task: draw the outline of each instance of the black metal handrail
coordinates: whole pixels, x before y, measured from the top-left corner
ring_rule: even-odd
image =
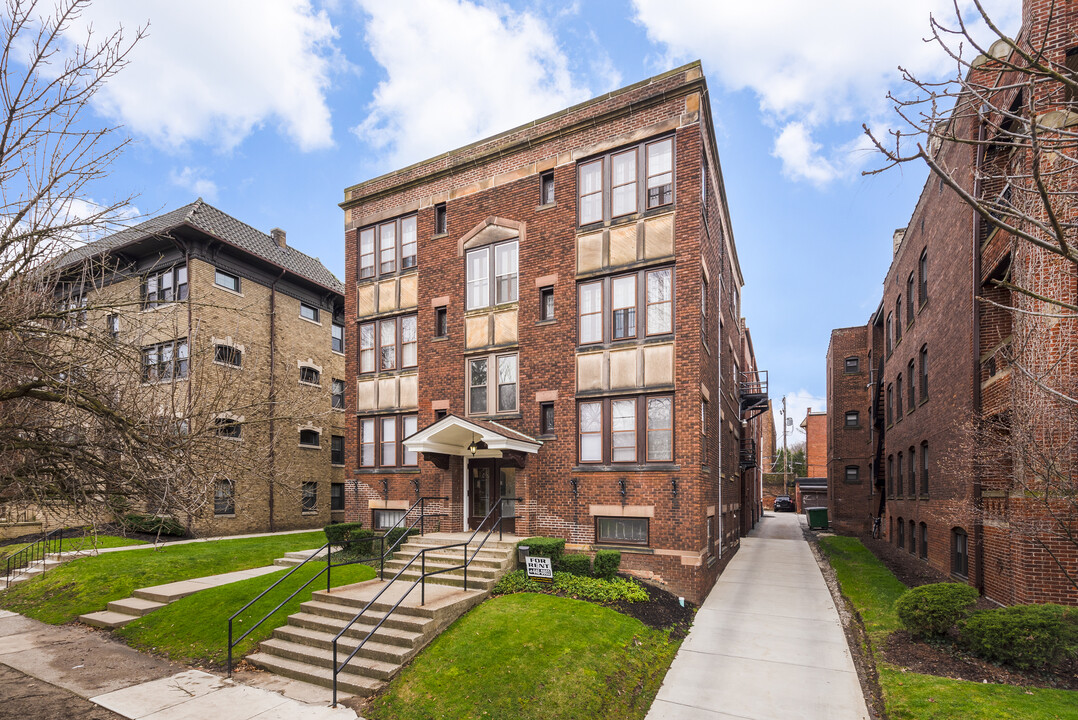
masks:
[[[332,706],[337,707],[338,675],[358,653],[369,639],[375,634],[417,586],[421,588],[421,605],[425,605],[425,582],[428,577],[464,568],[464,590],[467,591],[467,569],[492,533],[496,525],[499,531],[499,539],[502,539],[502,524],[505,519],[515,519],[515,515],[506,517],[502,515],[503,503],[523,501],[521,498],[501,498],[494,505],[466,541],[421,549],[413,555],[389,582],[337,633],[332,642],[333,665],[332,688]],[[416,561],[420,558],[420,574],[396,602],[368,632],[343,662],[338,664],[338,644],[340,639]],[[426,567],[426,553],[446,550],[462,546],[464,562],[460,565],[445,567],[427,572]],[[475,537],[496,511],[498,517],[497,521],[491,525],[470,558],[468,556],[468,546],[474,541]]]
[[[5,582],[5,588],[10,586],[12,577],[18,576],[24,568],[28,568],[32,563],[40,561],[44,570],[44,562],[48,555],[61,553],[63,542],[63,528],[58,528],[44,534],[41,539],[27,546],[5,558],[4,576]]]
[[[232,615],[228,621],[228,640],[227,675],[231,678],[232,668],[233,649],[265,621],[325,573],[327,593],[331,588],[331,568],[378,560],[380,565],[380,578],[384,573],[384,560],[394,549],[386,550],[385,538],[418,507],[420,511],[418,517],[393,544],[395,548],[414,526],[419,523],[422,533],[424,526],[426,500],[447,500],[443,497],[430,497],[424,496],[415,502],[398,521],[381,535],[362,539],[352,542],[359,543],[370,543],[373,552],[374,543],[378,543],[380,547],[378,554],[360,558],[352,557],[346,562],[340,562],[334,565],[332,559],[332,545],[328,542],[313,552],[300,563],[260,593]],[[326,566],[246,630],[239,638],[234,638],[233,625],[236,618],[309,562],[318,557],[325,550]]]

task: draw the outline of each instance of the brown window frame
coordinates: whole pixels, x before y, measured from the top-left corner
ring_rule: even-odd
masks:
[[[341,482],[331,482],[330,508],[331,512],[339,512],[345,510],[345,483]]]
[[[465,250],[465,306],[468,311],[499,307],[519,303],[520,283],[520,246],[519,237],[515,237]],[[486,282],[487,288],[485,304],[478,304],[472,305],[470,270],[470,258],[480,253],[487,253],[486,263],[487,269]],[[514,245],[516,261],[514,271],[504,275],[497,275],[497,258],[499,249]],[[513,278],[511,298],[506,299],[499,299],[500,295],[499,278],[504,277]]]
[[[969,553],[968,534],[962,527],[956,527],[951,529],[951,573],[959,577],[968,578],[969,574]]]
[[[448,233],[447,218],[447,204],[443,202],[435,205],[434,210],[434,220],[435,222],[434,235],[442,235]]]
[[[846,411],[844,415],[844,427],[849,428],[860,428],[860,422],[859,411],[853,410],[851,411]],[[853,421],[851,424],[851,415]]]
[[[928,560],[928,533],[927,524],[924,522],[920,522],[919,527],[920,538],[919,547],[919,559]]]
[[[901,496],[905,495],[904,490],[905,485],[904,480],[904,453],[900,451],[897,454],[895,479],[896,477],[896,495]]]
[[[896,299],[894,314],[895,320],[895,344],[896,346],[901,342],[902,336],[902,320],[901,316],[902,310],[902,297],[900,293]]]
[[[300,447],[314,449],[321,449],[321,437],[322,433],[318,430],[311,428],[303,428],[299,430],[299,439],[298,443]],[[304,442],[304,433],[313,433],[318,442]]]
[[[885,336],[886,344],[886,351],[889,356],[892,353],[894,345],[893,330],[893,313],[888,313],[886,320]]]
[[[674,462],[675,434],[674,396],[669,394],[619,396],[589,399],[581,399],[577,404],[577,465],[600,466],[653,465],[670,464]],[[634,417],[633,433],[634,437],[634,455],[632,460],[614,460],[613,403],[633,401]],[[668,400],[670,405],[670,427],[652,429],[648,412],[650,400]],[[670,438],[670,457],[662,459],[652,459],[649,450],[651,433],[668,433]],[[596,404],[600,406],[600,430],[583,433],[581,419],[583,406]],[[584,460],[582,454],[584,434],[600,436],[600,460]]]
[[[189,278],[187,266],[184,262],[167,268],[147,273],[143,278],[140,284],[140,305],[143,310],[150,309],[173,303],[187,301],[189,294]],[[161,295],[165,292],[161,282],[168,275],[172,295],[166,298]],[[155,290],[148,290],[152,278]]]
[[[922,307],[928,300],[928,279],[927,274],[928,270],[927,263],[927,248],[924,248],[920,256],[918,263],[918,297],[919,303]]]
[[[650,546],[650,518],[646,517],[625,517],[595,516],[595,543],[605,545],[631,545],[645,547]],[[646,540],[643,541],[619,539],[615,538],[611,539],[604,539],[600,533],[600,529],[602,521],[625,521],[644,522]]]
[[[844,361],[844,374],[855,374],[860,372],[860,365],[858,357],[847,357]],[[850,369],[850,364],[853,360],[853,369]]]
[[[331,322],[331,350],[337,353],[344,354],[345,350],[345,328],[343,324],[335,322]]]
[[[313,305],[307,303],[301,302],[299,316],[304,319],[316,323],[320,323],[320,309]],[[309,316],[304,314],[304,310],[309,311]]]
[[[359,374],[394,373],[418,367],[418,314],[409,314],[388,318],[384,318],[360,324],[359,329],[358,356]],[[403,330],[405,322],[410,320],[415,326],[415,341],[403,342]],[[393,341],[392,346],[382,344],[382,329],[383,325],[393,327]],[[415,361],[406,364],[404,354],[405,346],[415,345]],[[383,349],[392,349],[393,364],[390,368],[383,366]],[[364,346],[364,328],[373,328],[373,346]],[[372,353],[369,357],[373,363],[373,368],[364,365],[364,352]]]
[[[921,473],[919,494],[925,496],[929,494],[928,452],[929,446],[927,441],[922,441],[921,446]]]
[[[587,346],[631,341],[674,334],[676,325],[674,297],[674,269],[670,266],[648,268],[579,283],[577,295],[577,334],[578,346]],[[613,282],[634,277],[635,306],[615,309],[613,305]],[[665,273],[669,279],[669,298],[652,302],[649,293],[649,279],[653,274]],[[669,307],[669,330],[653,331],[650,325],[650,308],[664,304]],[[615,322],[615,312],[632,309],[633,333],[614,338]],[[598,286],[600,291],[598,312],[582,313],[583,304],[581,300],[584,289]],[[601,315],[600,326],[600,339],[583,341],[583,318]]]
[[[418,214],[410,213],[361,228],[357,235],[357,253],[359,260],[357,270],[357,282],[401,274],[412,270],[418,266]],[[404,242],[406,222],[412,225],[411,242]],[[369,238],[371,251],[366,253],[362,251],[365,238]],[[382,244],[389,228],[393,234],[391,243]],[[392,251],[392,259],[386,259],[386,251]],[[407,252],[407,248],[411,248],[411,253]]]
[[[418,467],[418,453],[410,453],[404,447],[403,441],[418,430],[418,415],[414,413],[361,416],[356,428],[359,452],[357,462],[360,469],[374,470]],[[393,464],[385,464],[384,453],[387,443],[384,437],[384,422],[393,422],[393,438],[390,442],[393,446]],[[370,448],[372,463],[364,463],[364,447]],[[373,437],[369,438],[365,437],[364,428],[366,424],[373,428]],[[406,436],[406,423],[410,418],[416,427]],[[414,462],[405,462],[409,454],[414,457]]]
[[[908,447],[908,464],[909,468],[908,477],[908,486],[907,495],[910,497],[916,497],[917,493],[917,459],[915,446]]]
[[[886,390],[886,402],[885,406],[886,418],[886,425],[889,426],[893,424],[893,385],[888,383]]]
[[[435,308],[434,334],[433,335],[434,338],[444,338],[448,337],[448,315],[446,306],[440,306]]]
[[[540,435],[547,436],[554,436],[556,429],[556,421],[555,406],[553,402],[543,402],[539,404],[540,426]]]
[[[465,361],[466,417],[489,417],[520,413],[520,359],[519,352],[503,352],[467,357]],[[499,360],[505,357],[514,357],[516,364],[515,387],[515,403],[512,409],[499,409],[500,394],[499,390],[503,384],[499,383],[497,373],[499,366]],[[478,361],[486,361],[486,383],[481,386],[472,384],[472,364]],[[484,387],[486,394],[486,412],[472,411],[472,398],[473,388]]]
[[[912,270],[908,277],[906,287],[906,300],[907,326],[913,325],[915,319],[914,300],[915,284],[914,273]]]
[[[540,206],[551,205],[555,203],[555,180],[553,171],[548,171],[540,174]]]
[[[907,365],[907,376],[909,380],[907,389],[908,401],[908,408],[907,412],[913,412],[916,406],[916,382],[912,381],[915,376],[915,363],[912,358]]]
[[[928,356],[927,343],[921,347],[919,352],[920,364],[920,369],[919,378],[921,401],[923,403],[929,398],[928,387],[928,381],[927,358]]]
[[[141,347],[142,365],[142,381],[146,383],[168,382],[187,378],[190,367],[189,340],[185,337]],[[169,359],[163,360],[162,356],[164,348],[169,348]],[[157,358],[151,362],[150,357]]]
[[[342,435],[331,435],[331,457],[330,461],[331,465],[342,466],[345,464],[345,437]]]
[[[649,211],[674,205],[676,196],[677,154],[675,138],[673,134],[650,139],[627,147],[621,147],[577,163],[576,181],[577,223],[580,227],[603,223],[607,223],[643,214]],[[660,144],[669,144],[670,170],[652,174],[649,149]],[[614,186],[614,159],[633,155],[633,179]],[[615,189],[633,184],[633,209],[614,215],[614,205]],[[599,165],[599,189],[586,194],[582,193],[584,171]],[[582,214],[585,199],[600,195],[598,218],[584,218]],[[658,187],[658,200],[654,200],[649,185],[652,179],[661,177],[669,172],[669,182]]]
[[[554,286],[546,286],[539,289],[539,320],[542,322],[555,320]]]
[[[903,414],[903,378],[902,373],[898,373],[895,382],[895,421],[897,422],[901,421]]]

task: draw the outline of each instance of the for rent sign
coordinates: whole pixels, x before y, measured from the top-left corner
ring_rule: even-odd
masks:
[[[528,578],[540,582],[552,582],[553,578],[552,563],[550,558],[535,556],[528,556],[526,559],[526,574]]]

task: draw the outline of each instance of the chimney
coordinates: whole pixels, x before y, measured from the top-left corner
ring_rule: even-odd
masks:
[[[893,236],[893,254],[896,255],[901,245],[906,229],[906,228],[895,229]],[[282,233],[282,244],[283,242],[283,231]]]
[[[274,228],[269,232],[274,242],[281,248],[286,247],[286,232],[279,228]]]

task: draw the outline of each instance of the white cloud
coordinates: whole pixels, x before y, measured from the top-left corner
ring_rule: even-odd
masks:
[[[805,441],[805,432],[800,426],[810,408],[815,412],[826,411],[826,399],[814,396],[803,388],[795,392],[786,394],[786,416],[793,421],[792,426],[787,426],[787,445],[791,446]],[[774,412],[777,444],[781,448],[782,440],[782,397],[772,397]]]
[[[149,138],[157,144],[173,148],[200,140],[229,151],[262,124],[273,123],[303,151],[332,146],[331,116],[325,98],[337,34],[324,11],[314,11],[309,0],[280,0],[258,3],[187,0],[183,2],[97,0],[76,23],[71,39],[83,37],[87,26],[106,31],[122,23],[128,36],[149,21],[149,34],[132,51],[129,64],[97,97],[99,109],[135,133]]]
[[[812,131],[851,121],[858,123],[886,115],[888,88],[900,88],[899,65],[927,77],[942,77],[954,72],[954,64],[935,44],[922,41],[930,34],[929,13],[945,23],[953,17],[952,0],[910,0],[886,3],[845,0],[811,3],[800,0],[779,0],[765,4],[718,2],[711,0],[633,0],[637,22],[643,26],[651,40],[666,49],[668,63],[700,57],[709,75],[731,91],[748,90],[756,95],[764,121],[778,129],[773,154],[783,161],[786,176],[823,185],[859,167],[864,153],[848,153],[860,145],[856,140],[835,148],[825,148],[812,139]],[[1015,28],[1020,4],[1003,0],[988,0],[985,4],[990,16],[1005,28]],[[964,15],[973,18],[972,1],[960,0]],[[842,129],[848,136],[857,130]]]
[[[380,0],[356,0],[369,17],[364,36],[374,59],[385,69],[386,78],[378,84],[366,118],[351,130],[363,141],[388,154],[387,163],[396,166],[407,164],[513,127],[587,98],[589,89],[577,84],[570,73],[568,60],[546,22],[527,12],[518,12],[501,5],[482,5],[464,0],[414,0],[403,4]]]
[[[190,191],[199,196],[212,201],[216,198],[218,190],[216,183],[204,175],[208,174],[205,168],[194,168],[186,166],[182,170],[172,169],[169,175],[170,182],[179,187]]]

